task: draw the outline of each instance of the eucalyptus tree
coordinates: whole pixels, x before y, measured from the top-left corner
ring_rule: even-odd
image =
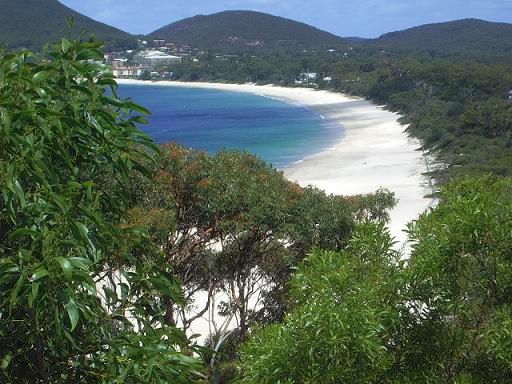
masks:
[[[212,308],[226,316],[235,318],[240,328],[239,335],[242,339],[254,322],[272,322],[282,318],[286,304],[286,286],[293,269],[314,246],[335,250],[343,249],[356,223],[365,219],[379,221],[387,220],[387,209],[395,204],[394,194],[383,190],[375,194],[348,198],[330,195],[311,187],[303,188],[285,179],[281,173],[255,156],[238,151],[224,151],[211,155],[174,145],[167,145],[162,148],[162,155],[155,170],[155,177],[146,183],[134,182],[137,187],[134,191],[135,203],[130,216],[133,222],[146,227],[153,239],[154,252],[163,251],[184,285],[186,300],[195,311],[188,311],[168,302],[167,319],[171,325],[179,323],[187,329],[193,321],[211,311],[215,296],[220,292],[223,298],[219,308]],[[193,297],[201,291],[207,293],[208,299],[200,304]],[[150,251],[146,246],[141,252],[149,255]]]

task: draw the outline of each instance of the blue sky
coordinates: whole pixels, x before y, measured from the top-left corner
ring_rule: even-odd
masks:
[[[211,0],[189,0],[183,1],[161,0],[59,0],[64,4],[88,16],[132,33],[148,33],[162,26],[181,19],[199,14],[207,14],[229,9],[239,9],[260,11],[301,21],[342,36],[376,37],[383,33],[403,29],[421,24],[465,18],[479,18],[491,21],[512,22],[512,0],[332,0]]]

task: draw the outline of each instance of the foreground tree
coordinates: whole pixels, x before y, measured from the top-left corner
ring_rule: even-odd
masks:
[[[351,197],[328,195],[313,187],[303,188],[285,179],[283,174],[253,155],[235,151],[224,151],[211,155],[174,145],[165,145],[162,149],[153,180],[132,182],[136,205],[130,210],[130,223],[145,227],[150,234],[152,247],[143,246],[138,252],[145,257],[163,251],[184,285],[186,307],[182,307],[169,300],[167,304],[166,320],[169,324],[195,330],[199,318],[207,318],[211,336],[209,345],[213,351],[207,358],[213,376],[218,375],[224,379],[235,370],[231,361],[236,352],[230,353],[228,358],[223,354],[227,350],[236,351],[235,346],[245,339],[254,324],[271,323],[281,320],[289,305],[288,294],[288,282],[294,268],[314,246],[340,251],[345,247],[357,222],[366,220],[383,222],[387,220],[387,210],[395,204],[394,194],[383,190],[371,195]]]
[[[512,180],[489,177],[475,179],[465,179],[447,186],[440,195],[443,201],[432,213],[423,216],[410,227],[410,237],[415,242],[409,267],[405,270],[405,279],[408,283],[404,298],[409,304],[407,328],[403,333],[407,344],[402,359],[403,366],[408,368],[406,376],[412,381],[439,383],[465,382],[472,383],[490,382],[499,383],[509,382],[512,375],[511,333],[512,283]]]
[[[127,239],[134,240],[141,235],[137,231],[124,229],[122,223],[126,208],[126,184],[129,172],[136,169],[143,170],[140,164],[155,148],[149,139],[136,128],[135,124],[145,121],[133,112],[148,112],[131,102],[118,100],[115,90],[116,84],[102,63],[103,55],[96,42],[73,42],[64,39],[44,58],[26,52],[0,56],[0,278],[0,381],[6,383],[186,383],[196,381],[201,364],[189,356],[193,350],[184,334],[172,327],[165,326],[163,304],[165,299],[180,303],[180,291],[170,266],[161,258],[143,262],[127,251]]]
[[[255,332],[243,349],[242,360],[243,383],[381,383],[387,372],[393,365],[392,354],[388,353],[399,316],[399,297],[396,275],[398,254],[392,250],[392,242],[382,223],[365,223],[357,229],[347,249],[341,253],[315,251],[298,269],[292,280],[292,299],[295,307],[282,324],[277,324]]]

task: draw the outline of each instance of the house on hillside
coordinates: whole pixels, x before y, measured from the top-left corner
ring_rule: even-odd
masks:
[[[508,101],[511,102],[512,102],[512,89],[511,89],[508,94]]]

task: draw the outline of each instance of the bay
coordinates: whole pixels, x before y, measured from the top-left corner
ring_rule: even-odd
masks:
[[[132,85],[122,84],[119,94],[124,98],[129,97],[150,110],[153,114],[148,118],[149,125],[140,127],[159,144],[174,142],[190,147],[212,153],[222,149],[234,149],[248,151],[257,155],[278,168],[283,168],[332,146],[341,139],[343,133],[338,125],[333,125],[316,111],[308,108],[261,96],[246,93],[209,89],[178,87],[167,87],[151,85]]]

